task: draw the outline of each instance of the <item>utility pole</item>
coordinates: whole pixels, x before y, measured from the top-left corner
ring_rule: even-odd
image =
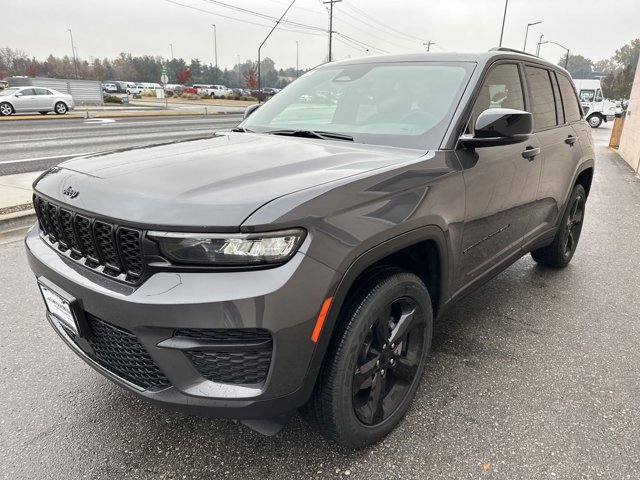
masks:
[[[298,78],[299,74],[299,43],[300,42],[296,41],[296,78]]]
[[[430,52],[430,46],[436,44],[435,42],[427,41],[429,42],[424,42],[423,45],[426,46],[426,51],[429,52]]]
[[[78,68],[76,55],[76,51],[73,40],[72,31],[73,30],[69,29],[68,30],[70,34],[71,43],[73,56],[75,71],[76,78],[79,78],[78,73]]]
[[[332,35],[333,31],[332,27],[333,15],[333,7],[334,3],[338,3],[342,1],[343,0],[326,0],[328,1],[323,1],[323,4],[330,4],[330,11],[329,34],[329,50],[328,61],[331,62],[332,60]]]
[[[174,57],[173,48],[173,44],[171,43],[169,44],[171,51],[171,59],[175,58]]]

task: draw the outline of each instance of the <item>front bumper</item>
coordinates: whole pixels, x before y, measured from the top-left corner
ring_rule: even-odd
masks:
[[[316,344],[310,339],[321,304],[334,288],[337,272],[299,252],[286,264],[272,269],[240,272],[156,273],[138,286],[128,285],[102,276],[61,256],[40,237],[38,226],[33,226],[25,240],[30,266],[38,279],[43,279],[77,299],[82,310],[94,325],[91,330],[82,330],[76,339],[52,315],[46,314],[52,326],[72,350],[103,375],[127,389],[151,401],[182,412],[207,416],[243,419],[269,418],[291,411],[305,403],[311,393],[318,369],[311,365]],[[191,353],[199,348],[176,334],[180,331],[212,331],[238,332],[240,328],[270,333],[270,359],[266,376],[257,382],[232,383],[205,376]],[[96,357],[91,347],[96,324],[114,334],[116,339],[96,348],[121,348],[128,355],[141,356],[144,368],[154,364],[168,382],[154,384],[153,388],[141,386],[135,376],[126,378],[118,369]],[[233,364],[237,373],[239,360],[225,355],[222,361]],[[261,361],[266,359],[263,350]]]

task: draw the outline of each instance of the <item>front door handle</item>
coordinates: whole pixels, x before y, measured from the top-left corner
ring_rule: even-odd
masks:
[[[570,135],[563,141],[567,144],[572,145],[577,141],[577,137],[575,136]]]
[[[538,155],[540,154],[540,148],[538,147],[527,146],[523,152],[522,153],[522,157],[527,159],[531,161],[532,160]]]

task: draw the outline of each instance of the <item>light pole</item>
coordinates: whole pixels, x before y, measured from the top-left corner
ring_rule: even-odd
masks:
[[[296,78],[298,78],[299,74],[299,43],[300,42],[296,41]]]
[[[175,58],[174,57],[173,48],[173,44],[171,43],[169,44],[171,51],[171,59]]]
[[[527,24],[525,36],[523,50],[524,51],[526,52],[526,48],[528,35],[528,31],[530,26],[538,25],[538,24],[542,23],[542,21],[538,21],[538,22],[529,23]]]
[[[218,69],[217,48],[217,34],[216,25],[212,24],[214,31],[214,45],[215,65],[215,71],[214,76],[216,84],[218,81]]]
[[[277,21],[263,41],[260,45],[258,49],[258,89],[259,101],[261,102],[262,95],[260,95],[261,83],[261,49],[275,29],[282,20],[286,14],[292,7],[296,0],[292,0],[290,4],[279,19]]]
[[[536,56],[539,56],[540,48],[540,47],[543,42],[542,43],[543,34],[541,34],[539,38],[539,42],[537,43]]]
[[[70,34],[71,43],[73,56],[75,71],[76,78],[80,78],[78,76],[78,68],[76,56],[76,52],[73,40],[72,31],[73,30],[69,29],[68,30]]]
[[[504,29],[506,18],[508,4],[508,0],[505,0],[505,5],[503,19],[501,33],[500,37],[499,46],[500,47],[502,46],[503,36]]]
[[[564,66],[565,70],[567,68],[570,50],[566,47],[556,42],[552,41],[543,41],[545,42],[541,42],[541,44],[545,44],[550,43],[556,45],[565,50],[566,50],[565,64]]]

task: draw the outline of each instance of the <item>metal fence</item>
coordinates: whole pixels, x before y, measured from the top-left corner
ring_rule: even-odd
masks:
[[[101,81],[62,79],[39,77],[34,78],[24,77],[8,77],[9,87],[29,86],[49,88],[56,90],[62,93],[70,94],[73,98],[76,104],[89,103],[103,103]]]

